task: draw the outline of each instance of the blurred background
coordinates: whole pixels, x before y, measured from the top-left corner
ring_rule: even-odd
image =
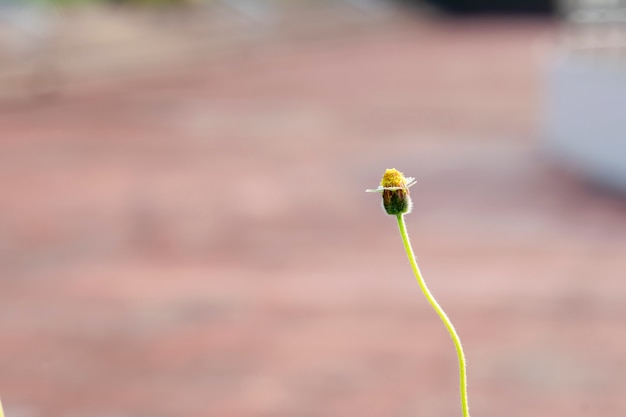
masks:
[[[394,167],[417,179],[408,226],[426,281],[459,330],[468,360],[470,406],[475,417],[616,416],[626,412],[626,307],[626,203],[623,194],[626,127],[622,117],[625,92],[623,12],[618,1],[573,2],[504,0],[410,1],[361,0],[81,1],[37,2],[1,0],[0,5],[0,392],[7,417],[349,417],[460,416],[456,355],[448,334],[421,294],[408,265],[394,219],[382,213],[379,196],[363,192],[377,186],[384,169]]]

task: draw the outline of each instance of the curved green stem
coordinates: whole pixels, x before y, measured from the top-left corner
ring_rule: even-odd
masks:
[[[469,411],[467,395],[467,388],[466,365],[465,357],[460,339],[453,325],[442,308],[430,292],[421,274],[407,233],[403,214],[398,214],[397,219],[403,243],[412,269],[418,283],[424,295],[431,306],[443,322],[451,337],[457,353],[459,366],[460,386],[460,392],[463,417],[469,417]]]

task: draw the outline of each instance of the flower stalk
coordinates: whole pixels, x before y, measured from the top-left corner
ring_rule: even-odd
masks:
[[[430,305],[435,311],[445,326],[452,339],[458,358],[460,386],[461,408],[462,406],[463,417],[469,417],[469,410],[467,394],[466,360],[460,339],[452,323],[441,306],[438,303],[428,288],[417,263],[406,228],[403,214],[397,214],[397,219],[398,225],[405,250],[407,254],[411,267],[419,286]]]

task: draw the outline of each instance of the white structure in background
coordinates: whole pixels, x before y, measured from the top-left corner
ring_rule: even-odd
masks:
[[[57,18],[55,10],[43,3],[32,0],[0,0],[0,72],[19,72],[27,78],[23,82],[13,79],[12,83],[22,83],[23,87],[29,89],[33,92],[41,92],[50,88],[47,84],[57,77],[52,76],[51,53],[51,44],[56,28]]]
[[[564,22],[559,53],[550,71],[546,91],[547,101],[545,125],[546,143],[548,151],[562,162],[586,175],[594,181],[626,192],[626,0],[579,0],[563,2]]]

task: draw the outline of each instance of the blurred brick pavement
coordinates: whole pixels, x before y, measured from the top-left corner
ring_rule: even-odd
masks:
[[[408,225],[425,276],[464,340],[469,363],[470,399],[474,417],[621,415],[626,410],[624,276],[626,269],[626,204],[550,167],[539,154],[542,73],[552,29],[549,23],[528,21],[405,23],[362,35],[273,51],[271,55],[123,84],[75,89],[50,102],[3,105],[0,117],[0,391],[8,417],[214,416],[219,417],[460,416],[454,353],[449,337],[428,307],[410,273],[392,218],[383,215],[378,198],[362,191],[376,185],[385,167],[395,167],[418,178]]]

